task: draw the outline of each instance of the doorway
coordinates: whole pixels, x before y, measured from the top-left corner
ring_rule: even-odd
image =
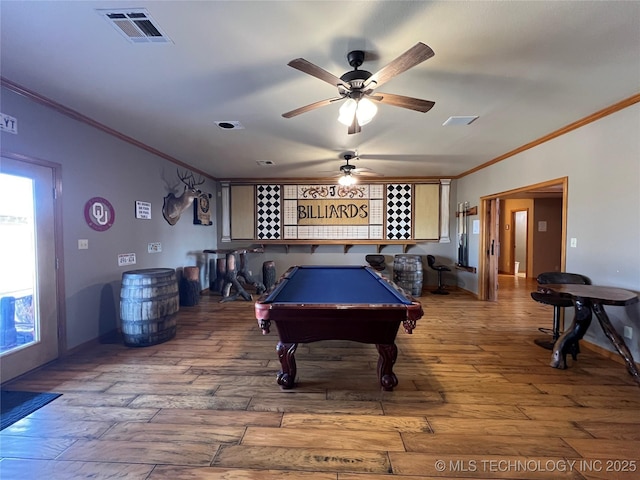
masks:
[[[1,156],[0,161],[0,262],[3,266],[0,276],[0,379],[5,382],[57,358],[60,352],[59,333],[58,268],[59,263],[56,206],[55,192],[60,191],[56,183],[60,173],[56,167]]]
[[[512,242],[513,250],[512,254],[513,262],[513,275],[527,277],[528,241],[528,210],[518,210],[512,212],[512,223],[513,227],[512,232]]]
[[[557,179],[483,197],[480,200],[480,212],[481,228],[480,251],[487,253],[480,255],[478,271],[478,296],[479,300],[498,301],[498,287],[496,266],[499,262],[495,256],[500,254],[499,231],[504,230],[504,225],[500,225],[500,215],[498,206],[501,200],[514,199],[539,199],[550,198],[561,199],[561,212],[560,254],[559,271],[565,270],[566,260],[566,233],[568,176]],[[526,258],[526,271],[535,272],[532,259],[535,245],[531,245]],[[528,218],[528,223],[532,219]]]

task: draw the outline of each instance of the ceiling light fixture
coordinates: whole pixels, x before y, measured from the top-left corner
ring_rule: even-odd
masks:
[[[343,186],[350,186],[355,184],[356,183],[356,179],[352,176],[350,172],[345,172],[344,175],[340,176],[338,183]]]
[[[363,126],[370,123],[377,112],[377,106],[370,100],[366,98],[355,99],[350,98],[339,108],[339,114],[338,121],[344,125],[349,126],[353,124],[354,115],[355,116],[359,125]]]
[[[349,160],[354,157],[350,154],[345,154],[344,157],[346,161],[346,164],[341,166],[339,171],[343,173],[339,178],[338,183],[343,186],[350,186],[355,184],[356,180],[352,174],[352,172],[356,167],[350,164],[349,165]]]

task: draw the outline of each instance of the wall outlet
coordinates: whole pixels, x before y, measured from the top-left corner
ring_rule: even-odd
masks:
[[[88,249],[89,247],[89,243],[88,239],[78,239],[78,249]]]
[[[628,339],[632,339],[633,335],[633,328],[629,326],[624,326],[624,337]]]
[[[161,242],[151,242],[153,243],[148,243],[148,253],[157,253],[162,252],[162,249]]]

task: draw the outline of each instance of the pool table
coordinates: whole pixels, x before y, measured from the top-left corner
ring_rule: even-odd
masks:
[[[346,340],[376,345],[379,355],[377,369],[380,385],[385,390],[392,390],[398,383],[393,367],[397,357],[396,336],[401,322],[406,333],[410,334],[423,314],[422,305],[398,287],[367,266],[294,266],[285,272],[272,290],[259,298],[255,304],[255,315],[263,334],[269,334],[271,321],[275,322],[280,337],[276,348],[282,369],[277,376],[277,383],[284,389],[294,388],[296,372],[295,352],[299,343],[307,343],[324,340]]]

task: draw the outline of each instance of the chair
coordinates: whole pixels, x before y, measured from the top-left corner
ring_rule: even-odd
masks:
[[[450,293],[445,290],[445,286],[442,279],[442,271],[452,271],[448,266],[434,263],[437,261],[433,255],[427,255],[427,261],[430,268],[438,272],[438,288],[431,292],[435,294],[446,295]]]
[[[574,306],[570,298],[552,294],[548,294],[537,292],[532,292],[531,296],[535,301],[549,305],[554,306],[553,323],[552,329],[544,328],[539,328],[540,332],[552,335],[552,340],[540,339],[535,339],[534,342],[538,345],[546,349],[552,350],[556,341],[560,335],[560,320],[562,308]],[[564,272],[545,272],[538,275],[537,280],[538,284],[542,285],[547,284],[578,284],[591,285],[591,280],[584,275]],[[575,360],[578,351],[578,345],[575,345],[572,355]]]

